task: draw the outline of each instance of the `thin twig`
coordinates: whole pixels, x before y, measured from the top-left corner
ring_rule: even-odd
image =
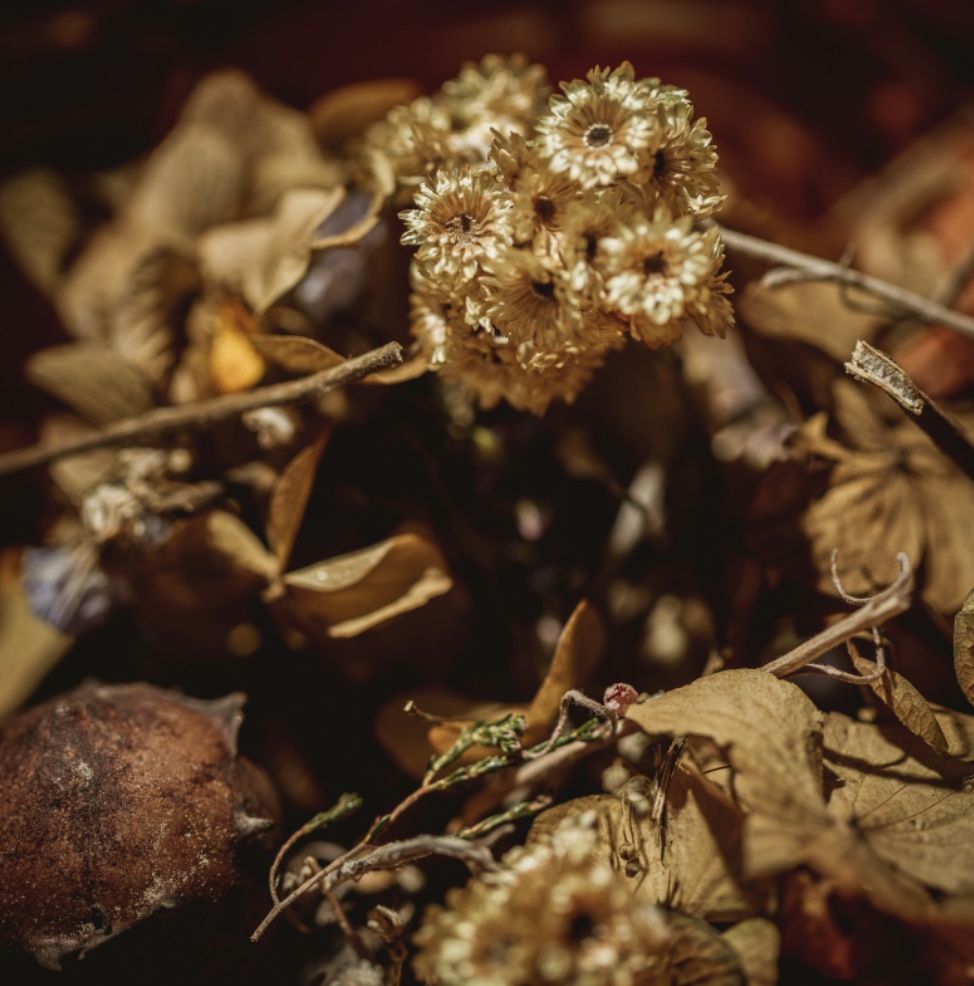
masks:
[[[803,669],[818,658],[862,632],[869,631],[910,608],[913,585],[913,571],[908,557],[901,553],[897,556],[900,566],[900,575],[890,586],[868,600],[862,607],[780,657],[764,665],[763,669],[779,677],[785,677]]]
[[[113,422],[82,437],[58,443],[40,444],[0,455],[0,476],[9,474],[96,449],[138,444],[148,439],[190,428],[198,429],[258,408],[298,403],[313,399],[336,388],[402,362],[402,346],[393,342],[346,361],[337,366],[294,380],[270,385],[241,393],[221,396],[186,404],[156,408],[138,416]]]
[[[974,440],[924,392],[918,388],[910,376],[885,353],[860,340],[856,344],[852,357],[845,365],[846,371],[855,378],[878,387],[894,399],[916,425],[921,428],[941,451],[974,480]]]
[[[788,268],[802,272],[802,280],[830,281],[857,288],[883,300],[896,312],[911,315],[929,323],[946,325],[965,335],[974,336],[974,318],[946,307],[938,302],[870,275],[852,269],[845,265],[807,254],[743,233],[718,226],[725,244],[731,250],[771,264],[778,268]],[[783,275],[774,269],[770,282],[781,284]]]
[[[483,845],[453,836],[420,835],[416,837],[386,844],[351,857],[347,855],[336,865],[326,867],[301,884],[272,908],[251,936],[251,940],[256,942],[279,915],[295,901],[316,886],[326,895],[342,884],[356,880],[370,871],[394,869],[408,862],[433,855],[447,856],[462,861],[474,873],[493,868],[495,864],[490,850]]]

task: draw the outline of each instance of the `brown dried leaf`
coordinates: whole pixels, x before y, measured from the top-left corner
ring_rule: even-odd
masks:
[[[33,614],[21,588],[19,551],[8,549],[0,556],[0,721],[21,704],[68,650],[73,640]]]
[[[45,169],[34,169],[17,175],[0,185],[0,230],[12,253],[26,274],[40,291],[51,294],[62,276],[62,265],[80,230],[81,220],[74,202],[57,174]]]
[[[332,368],[345,361],[344,357],[328,347],[310,338],[296,335],[270,334],[259,333],[250,338],[254,348],[268,361],[291,373],[304,375]]]
[[[419,86],[414,80],[402,78],[376,79],[343,86],[328,93],[315,102],[309,113],[315,133],[322,144],[336,149],[350,139],[361,135],[373,123],[384,118],[393,107],[410,102],[419,94]]]
[[[902,675],[887,666],[881,678],[869,682],[869,686],[879,699],[905,727],[939,753],[947,752],[947,741],[934,714],[923,695]],[[853,643],[849,640],[848,645],[850,657],[857,671],[865,677],[876,672],[876,665],[861,655]]]
[[[876,905],[907,917],[925,898],[919,884],[950,894],[974,895],[974,794],[907,754],[876,725],[854,722],[834,712],[827,717],[825,729],[825,757],[828,767],[842,782],[830,794],[829,811],[838,821],[833,830],[846,842],[858,846],[854,857],[864,865],[859,883]],[[824,855],[817,862],[835,871],[829,874],[838,879],[849,871],[846,857]],[[877,860],[889,868],[889,879],[861,879],[878,873]],[[908,880],[917,891],[904,889]]]
[[[953,652],[955,673],[960,687],[968,701],[974,706],[974,589],[965,598],[962,608],[955,615]]]
[[[741,839],[743,815],[736,805],[693,766],[684,762],[673,775],[667,788],[665,814],[661,820],[629,810],[625,788],[621,796],[597,795],[572,800],[543,812],[532,826],[529,841],[547,837],[566,817],[594,810],[599,826],[598,858],[623,874],[635,894],[640,898],[711,921],[733,921],[765,912],[769,897],[769,886],[744,879],[742,872]],[[619,850],[626,844],[636,844],[639,866],[628,872]],[[656,791],[647,781],[646,790],[650,804]]]
[[[549,733],[557,718],[562,698],[567,691],[581,687],[592,673],[602,657],[605,643],[604,626],[598,612],[585,600],[581,600],[560,633],[548,671],[527,711],[527,725],[524,742],[529,745],[540,741]]]
[[[735,925],[721,934],[725,941],[731,945],[737,955],[743,969],[747,986],[776,986],[778,979],[778,960],[781,936],[776,926],[769,920],[762,918],[750,918]]]
[[[631,706],[625,716],[650,735],[697,735],[711,738],[723,748],[735,772],[734,791],[747,813],[744,824],[745,872],[756,877],[791,867],[805,855],[805,835],[828,821],[821,792],[821,715],[798,687],[759,670],[742,669],[719,672],[667,693]],[[757,844],[761,851],[750,851]]]
[[[261,315],[303,278],[310,262],[314,231],[338,205],[344,194],[342,189],[295,188],[283,193],[271,217],[228,223],[201,236],[198,247],[202,265],[206,276],[239,292],[257,315]]]
[[[138,368],[106,346],[93,343],[69,343],[42,350],[31,356],[25,367],[26,374],[32,383],[61,400],[93,424],[103,424],[142,413],[154,405],[154,398],[150,382]]]
[[[896,554],[904,551],[920,574],[923,599],[941,613],[954,613],[960,608],[965,590],[974,584],[974,497],[970,479],[960,472],[912,422],[904,421],[890,428],[849,382],[835,388],[836,417],[848,439],[845,445],[823,435],[821,418],[812,419],[797,432],[791,444],[797,457],[805,461],[823,460],[831,466],[825,491],[806,505],[798,523],[807,541],[818,590],[835,596],[831,572],[832,552],[839,548],[839,565],[846,590],[857,595],[870,594],[894,581],[898,573]],[[793,564],[794,559],[782,558],[783,565]]]
[[[302,522],[317,470],[331,431],[330,426],[326,426],[315,440],[295,455],[285,467],[276,481],[269,504],[267,523],[267,538],[278,563],[279,571],[283,572],[290,558],[295,541]]]
[[[239,152],[223,135],[210,128],[196,124],[180,124],[152,153],[138,179],[125,209],[126,220],[137,227],[152,232],[155,242],[190,247],[193,241],[206,230],[237,217],[244,184],[243,162]]]
[[[947,741],[947,751],[948,755],[963,761],[974,761],[974,716],[966,714],[940,706],[931,704],[931,707]]]
[[[406,532],[364,549],[330,559],[288,574],[284,578],[290,608],[298,615],[323,628],[326,636],[334,638],[353,637],[409,611],[419,608],[434,598],[450,591],[452,584],[445,561],[435,545],[419,535]]]
[[[767,287],[756,281],[749,284],[735,301],[735,307],[742,318],[751,326],[769,337],[803,342],[821,350],[837,362],[844,363],[849,357],[857,341],[870,339],[881,322],[877,315],[858,312],[849,307],[836,285],[822,282],[800,283],[779,287]]]

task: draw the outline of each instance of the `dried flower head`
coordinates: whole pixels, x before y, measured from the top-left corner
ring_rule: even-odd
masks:
[[[629,318],[633,335],[653,347],[672,342],[682,334],[684,318],[693,318],[707,334],[723,335],[731,314],[722,307],[711,319],[704,317],[711,299],[723,296],[722,282],[717,281],[717,273],[723,261],[723,245],[716,229],[695,232],[690,217],[674,218],[665,206],[659,206],[651,218],[647,217],[630,226],[622,226],[617,235],[605,238],[600,245],[606,276],[606,296],[610,307]]]
[[[467,68],[430,101],[413,103],[434,126],[429,147],[452,156],[424,180],[412,208],[400,214],[407,227],[402,242],[418,247],[412,265],[412,330],[430,361],[444,376],[463,383],[487,407],[503,397],[515,406],[542,414],[553,399],[573,400],[611,349],[630,335],[653,347],[672,342],[693,322],[706,334],[722,335],[733,320],[718,231],[696,232],[693,222],[713,211],[720,202],[714,171],[716,156],[703,121],[695,121],[686,92],[653,79],[636,80],[631,64],[590,71],[586,80],[563,84],[564,95],[550,97],[546,114],[533,121],[543,89],[543,73],[523,59],[490,58]],[[430,168],[432,158],[407,160],[401,150],[419,135],[410,108],[397,124],[392,113],[381,127],[409,126],[409,140],[388,139],[384,150],[399,162],[399,192],[410,186],[404,170]],[[477,142],[489,133],[486,149]]]
[[[632,175],[639,169],[642,152],[650,146],[655,134],[656,120],[649,112],[648,89],[635,81],[632,64],[625,62],[611,73],[596,69],[588,74],[587,81],[578,80],[562,85],[564,96],[554,96],[549,102],[549,112],[538,120],[539,150],[553,172],[566,174],[584,187],[607,186],[621,178]]]
[[[665,918],[658,908],[634,898],[620,875],[606,864],[590,862],[596,831],[586,816],[561,825],[548,840],[509,852],[501,869],[448,894],[446,908],[431,908],[415,940],[420,949],[415,965],[419,975],[446,985],[472,982],[510,985],[570,982],[579,986],[617,986],[653,982],[669,941]]]
[[[676,214],[688,214],[700,218],[711,215],[720,206],[722,199],[716,174],[717,155],[705,118],[693,119],[693,106],[679,89],[677,95],[669,94],[658,99],[656,110],[658,121],[658,142],[646,150],[644,168],[637,178],[638,183],[655,198],[663,202]]]
[[[497,256],[501,246],[510,236],[510,203],[493,175],[464,166],[451,166],[441,170],[424,182],[415,198],[416,208],[399,213],[407,228],[401,242],[417,246],[416,262],[425,267],[430,276],[448,281],[471,280],[481,263]]]

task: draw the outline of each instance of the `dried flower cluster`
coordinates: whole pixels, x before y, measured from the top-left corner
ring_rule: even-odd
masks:
[[[572,401],[610,350],[630,336],[653,348],[673,343],[690,323],[709,335],[722,335],[733,320],[719,232],[695,226],[721,204],[715,169],[717,157],[705,119],[696,119],[686,92],[655,79],[637,79],[629,62],[613,70],[596,68],[546,100],[545,71],[519,58],[490,57],[465,69],[436,95],[397,109],[369,132],[364,153],[376,182],[401,199],[414,192],[413,208],[400,213],[406,227],[403,242],[416,248],[412,269],[412,328],[433,366],[468,386],[486,407],[504,398],[516,407],[542,413],[554,398]]]
[[[449,986],[474,982],[488,986],[516,986],[520,984],[571,983],[581,986],[642,984],[656,981],[655,973],[666,952],[669,936],[663,911],[651,904],[637,901],[622,878],[608,864],[591,862],[598,835],[594,814],[565,821],[548,839],[507,853],[501,868],[449,893],[447,909],[432,908],[415,940],[421,949],[415,964],[420,977]]]

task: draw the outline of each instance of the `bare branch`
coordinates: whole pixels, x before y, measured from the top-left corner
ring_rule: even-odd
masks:
[[[251,936],[251,940],[256,942],[276,918],[300,897],[316,887],[326,896],[337,887],[347,882],[356,880],[370,871],[393,869],[415,860],[434,855],[445,856],[459,860],[475,873],[495,867],[494,859],[487,846],[454,836],[421,835],[408,839],[390,843],[353,855],[349,854],[312,876],[274,906]]]
[[[795,275],[787,275],[777,269],[772,271],[767,283],[779,285],[797,280],[811,280],[828,281],[857,288],[886,302],[894,313],[911,315],[929,323],[946,325],[965,335],[974,336],[974,318],[946,307],[935,301],[870,275],[852,269],[847,265],[812,256],[750,235],[718,226],[724,241],[729,249],[775,266],[800,272]]]
[[[891,585],[865,602],[862,607],[780,657],[764,665],[763,669],[779,677],[785,677],[804,669],[818,658],[861,633],[870,631],[909,608],[913,586],[913,571],[908,557],[902,553],[897,556],[900,564],[900,575]]]
[[[82,437],[55,444],[40,444],[0,455],[0,476],[9,474],[100,448],[139,444],[148,439],[190,428],[202,428],[257,408],[298,403],[310,400],[346,384],[402,362],[402,346],[393,342],[330,368],[295,380],[274,384],[237,394],[233,394],[181,405],[156,408],[136,417],[113,422]]]
[[[845,365],[846,371],[857,379],[878,387],[888,394],[930,438],[939,449],[970,477],[974,479],[974,440],[931,398],[918,388],[910,376],[885,353],[860,340],[857,344],[850,360]]]

